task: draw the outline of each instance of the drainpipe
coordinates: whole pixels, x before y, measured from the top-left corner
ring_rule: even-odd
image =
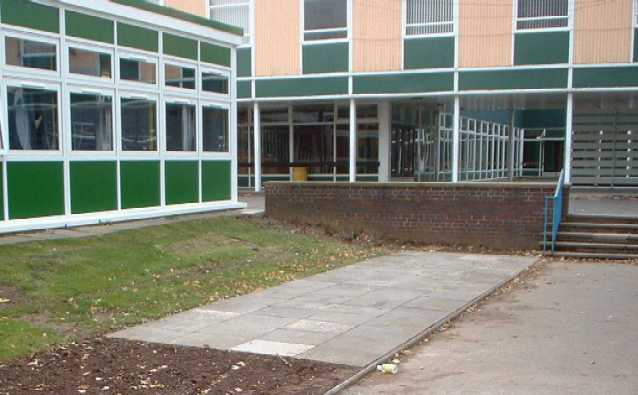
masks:
[[[350,108],[349,131],[349,182],[353,183],[356,182],[356,173],[357,151],[357,123],[356,106],[356,102],[353,98],[350,101]]]

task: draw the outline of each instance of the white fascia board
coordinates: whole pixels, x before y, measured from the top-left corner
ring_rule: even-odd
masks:
[[[121,18],[146,24],[160,30],[167,30],[177,34],[181,33],[185,33],[207,41],[215,41],[236,47],[242,43],[242,37],[197,24],[133,7],[119,4],[106,0],[91,0],[88,4],[86,0],[48,0],[39,2],[54,5],[58,4],[84,10],[115,16]]]

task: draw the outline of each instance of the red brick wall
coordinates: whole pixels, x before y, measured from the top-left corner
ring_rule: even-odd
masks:
[[[385,239],[430,244],[480,246],[496,249],[539,249],[538,243],[542,238],[544,197],[553,194],[555,185],[547,183],[463,183],[459,184],[427,183],[392,184],[372,183],[295,183],[274,182],[266,184],[266,215],[276,219],[297,223],[321,225],[336,231],[363,232]]]

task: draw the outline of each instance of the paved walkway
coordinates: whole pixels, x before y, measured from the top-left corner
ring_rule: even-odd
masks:
[[[638,394],[638,355],[636,349],[638,342],[638,265],[596,264],[554,262],[528,286],[498,297],[481,306],[480,310],[457,321],[454,328],[434,336],[430,342],[412,349],[410,354],[402,357],[399,374],[395,376],[371,374],[357,385],[346,390],[345,394],[507,394]]]
[[[495,288],[515,276],[534,262],[535,257],[520,257],[411,252],[406,252],[398,255],[380,257],[252,294],[229,299],[116,333],[112,337],[153,342],[194,346],[208,346],[212,348],[288,356],[361,367],[369,365],[430,328],[444,321]]]

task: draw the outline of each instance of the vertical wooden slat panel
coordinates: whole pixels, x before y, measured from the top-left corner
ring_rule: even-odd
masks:
[[[513,0],[491,0],[485,3],[475,0],[460,0],[459,22],[459,61],[461,67],[489,67],[512,66],[513,27]]]
[[[166,0],[165,3],[166,6],[170,7],[186,12],[200,16],[207,17],[206,6],[207,1],[199,0]]]
[[[296,75],[301,73],[300,58],[300,13],[298,0],[257,0],[255,4],[255,52],[256,76]]]
[[[606,63],[619,63],[631,61],[631,44],[633,32],[632,21],[633,0],[618,0],[601,2],[600,0],[577,0],[575,17],[574,46],[574,63],[581,64]]]
[[[402,13],[401,1],[395,0],[353,0],[353,71],[358,72],[393,71],[401,70],[402,32]]]

